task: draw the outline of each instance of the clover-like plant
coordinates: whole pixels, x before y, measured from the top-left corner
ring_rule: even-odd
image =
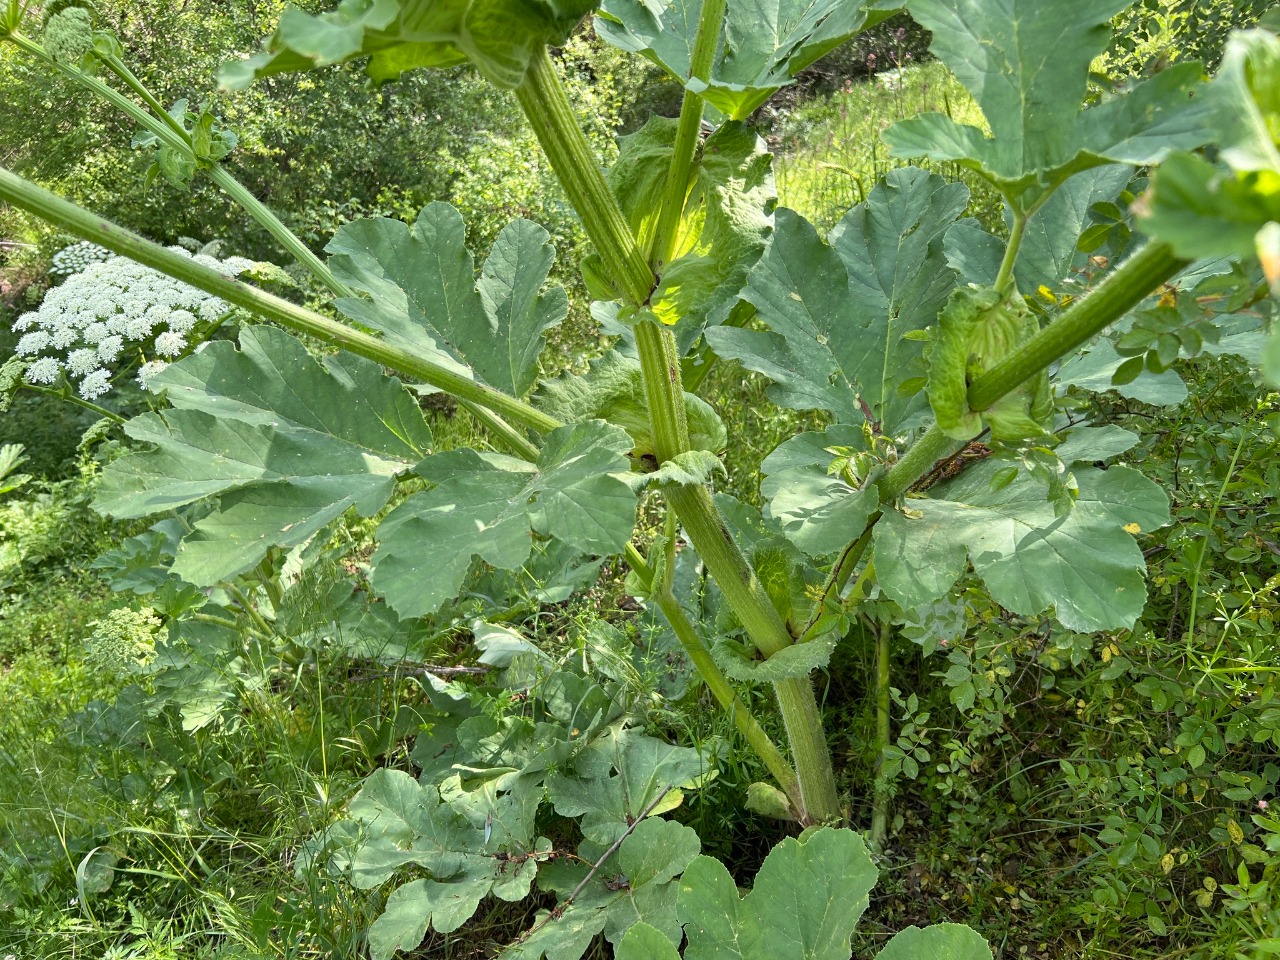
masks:
[[[245,207],[334,294],[339,323],[132,235],[0,170],[0,198],[267,320],[157,375],[171,406],[125,425],[137,448],[106,468],[98,506],[119,518],[189,511],[171,573],[199,588],[278,568],[349,510],[379,516],[404,478],[416,483],[378,523],[370,584],[401,620],[428,623],[480,577],[516,577],[536,556],[554,556],[557,583],[606,555],[629,564],[628,589],[653,609],[774,781],[751,786],[744,803],[812,828],[846,820],[812,679],[840,642],[874,637],[881,748],[888,745],[888,639],[896,624],[918,624],[971,573],[1001,607],[1024,617],[1050,616],[1075,632],[1132,626],[1146,598],[1139,536],[1169,521],[1167,496],[1132,466],[1101,467],[1135,442],[1128,432],[1064,421],[1053,400],[1073,388],[1177,391],[1169,362],[1199,349],[1205,335],[1169,339],[1149,296],[1213,285],[1234,313],[1191,317],[1196,329],[1255,348],[1277,262],[1277,38],[1264,29],[1238,37],[1212,83],[1191,63],[1165,70],[1112,97],[1088,97],[1088,72],[1125,0],[906,0],[906,10],[933,33],[933,50],[975,97],[985,129],[937,115],[908,119],[884,133],[895,155],[961,164],[987,180],[1007,201],[1008,234],[993,235],[965,216],[967,188],[913,166],[892,172],[826,236],[775,201],[768,152],[748,123],[752,111],[812,61],[901,5],[890,0],[604,2],[594,21],[602,38],[649,58],[685,88],[678,120],[654,120],[623,143],[615,166],[599,169],[549,55],[593,6],[576,0],[346,0],[319,17],[290,8],[262,54],[225,70],[227,85],[364,58],[372,82],[391,82],[407,70],[469,64],[516,97],[595,249],[581,266],[598,317],[621,341],[584,376],[538,382],[543,336],[567,314],[565,294],[546,282],[554,254],[541,227],[517,220],[502,232],[477,273],[457,212],[433,203],[411,224],[373,218],[341,227],[321,262],[225,172],[226,139],[207,111],[163,110],[101,39],[70,64],[5,22],[8,39],[121,106],[160,147],[159,170],[176,183],[203,171]],[[566,744],[551,719],[516,738],[472,730],[494,763],[466,757],[436,768],[452,722],[445,704],[437,738],[419,741],[422,778],[379,772],[319,854],[358,884],[379,884],[408,864],[426,874],[396,889],[369,937],[380,958],[463,922],[482,896],[521,897],[536,879],[566,897],[512,952],[574,960],[600,931],[626,956],[670,956],[685,936],[688,955],[847,957],[852,920],[818,911],[850,883],[866,894],[871,876],[850,834],[827,831],[781,845],[744,901],[723,869],[697,860],[697,838],[643,804],[691,782],[622,727],[604,734],[604,704],[568,729],[608,736],[603,753]],[[824,415],[825,429],[788,438],[761,463],[763,512],[715,491],[726,431],[696,390],[719,357],[766,377],[776,405]],[[487,427],[492,449],[438,449],[412,391],[383,370],[454,395]],[[585,877],[562,865],[532,829],[542,799],[583,823]],[[883,955],[983,955],[966,932],[944,929],[895,939]],[[777,745],[738,692],[751,683],[772,687],[787,741]],[[666,520],[646,542],[635,533],[639,497],[660,505]],[[340,351],[318,360],[287,330],[321,339]],[[101,66],[148,106],[144,109],[88,71]],[[887,800],[877,794],[871,839],[884,839]],[[1136,196],[1140,242],[1117,198]],[[773,944],[791,926],[798,954]],[[1154,168],[1150,190],[1133,175]]]

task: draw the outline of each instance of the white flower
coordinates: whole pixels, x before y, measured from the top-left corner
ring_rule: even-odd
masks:
[[[140,340],[147,338],[151,334],[152,324],[147,317],[134,317],[125,319],[122,329],[122,333],[127,339]]]
[[[151,384],[153,379],[169,365],[163,361],[148,361],[139,368],[137,380],[141,387],[145,390],[152,390]]]
[[[118,335],[110,335],[102,338],[97,347],[97,353],[103,362],[112,362],[118,358],[123,349],[123,338]]]
[[[93,400],[107,392],[111,388],[110,373],[104,369],[96,369],[89,374],[80,382],[79,391],[82,397],[88,400]]]
[[[58,378],[61,368],[59,361],[52,357],[41,357],[28,366],[25,372],[25,378],[29,383],[40,384],[51,384]]]
[[[104,339],[110,335],[110,331],[105,323],[95,320],[84,325],[82,331],[82,337],[85,342],[91,344],[100,344]]]
[[[99,369],[99,357],[96,349],[80,348],[70,352],[67,359],[67,367],[71,375],[79,377],[85,376]]]
[[[224,301],[219,298],[210,298],[203,301],[199,304],[198,310],[200,318],[206,321],[211,322],[215,321],[229,310],[229,305]]]
[[[176,357],[186,348],[187,344],[185,337],[178,333],[171,331],[167,331],[160,334],[155,341],[155,350],[158,355],[168,357]]]
[[[181,334],[189,332],[194,326],[197,321],[196,315],[187,310],[179,309],[173,311],[168,318],[168,325],[171,331]]]
[[[58,350],[66,349],[79,339],[79,330],[65,323],[59,323],[51,327],[49,334],[49,345]]]
[[[16,332],[23,332],[38,322],[38,314],[34,312],[28,312],[19,316],[12,324],[12,330]]]
[[[16,356],[34,356],[50,344],[50,336],[45,332],[37,330],[22,336],[15,348]]]

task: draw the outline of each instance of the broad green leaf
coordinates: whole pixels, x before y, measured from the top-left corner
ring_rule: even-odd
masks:
[[[642,920],[662,933],[674,947],[680,942],[681,928],[676,918],[677,878],[700,851],[700,842],[690,827],[652,817],[639,823],[611,858],[604,863],[558,920],[549,920],[544,910],[528,934],[503,954],[504,960],[579,960],[595,936],[602,933],[610,943],[617,944],[634,924]],[[539,886],[567,897],[587,874],[587,866],[560,862],[549,864],[539,871]],[[592,863],[599,859],[606,847],[585,842],[578,854]]]
[[[592,419],[602,419],[618,425],[627,431],[634,443],[631,454],[635,458],[653,457],[654,451],[653,431],[645,403],[641,369],[638,362],[614,350],[594,361],[586,376],[568,372],[553,380],[544,381],[534,394],[533,403],[542,411],[567,424]],[[691,449],[719,453],[727,446],[727,435],[723,422],[713,408],[699,397],[687,392],[684,396]]]
[[[631,926],[618,944],[614,954],[615,960],[680,960],[679,951],[661,931],[647,923],[640,921]]]
[[[702,0],[677,0],[657,7],[651,0],[606,0],[595,22],[597,34],[623,50],[639,53],[661,66],[676,81],[686,85],[731,119],[743,120],[799,72],[861,30],[873,25],[900,8],[899,0],[871,0],[862,4],[843,0],[778,0],[768,3],[756,1],[729,4],[722,43],[708,81],[691,80],[691,58]]]
[[[465,247],[465,225],[457,209],[440,201],[425,206],[412,226],[389,218],[365,218],[342,225],[326,248],[335,276],[370,299],[341,298],[336,305],[346,316],[381,333],[388,342],[462,370],[472,370],[483,382],[517,397],[528,393],[537,378],[537,359],[544,345],[543,332],[565,319],[569,303],[562,288],[555,286],[543,291],[555,255],[545,228],[518,218],[502,229],[477,280],[472,256]]]
[[[835,458],[826,448],[835,447],[863,448],[862,432],[848,425],[838,424],[822,433],[803,433],[783,442],[761,463],[761,492],[768,502],[768,514],[779,523],[784,534],[807,555],[817,558],[828,556],[847,545],[863,529],[870,513],[880,505],[872,484],[857,490],[840,477],[831,475],[828,469]]]
[[[655,816],[673,809],[682,802],[682,789],[710,772],[707,758],[697,750],[673,745],[630,731],[623,730],[611,736],[602,737],[577,755],[564,772],[551,775],[546,780],[549,797],[558,813],[567,817],[580,817],[580,829],[586,839],[607,845],[613,842],[661,795],[663,799],[648,814]]]
[[[373,558],[373,583],[401,617],[419,616],[436,610],[457,594],[474,557],[501,569],[517,569],[530,557],[533,534],[556,538],[590,555],[620,553],[634,530],[636,498],[626,479],[631,439],[623,429],[597,420],[558,428],[547,435],[536,466],[506,455],[459,450],[428,457],[414,469],[436,487],[409,497],[382,522],[377,535],[381,543]]]
[[[888,434],[900,428],[924,405],[921,397],[903,398],[897,389],[904,380],[920,374],[921,344],[902,335],[929,326],[956,282],[943,254],[944,232],[964,210],[968,189],[912,167],[891,171],[864,203],[853,208],[832,232],[830,246],[822,241],[812,226],[789,210],[778,210],[773,243],[751,273],[742,297],[756,307],[769,332],[718,326],[707,331],[707,338],[717,353],[773,379],[769,394],[780,405],[794,409],[830,410],[841,423],[865,423],[864,403]]]
[[[595,6],[587,0],[343,0],[334,11],[314,17],[292,6],[285,10],[275,33],[267,41],[264,52],[248,60],[224,65],[220,78],[224,87],[243,88],[255,79],[281,73],[315,69],[361,57],[370,57],[365,71],[377,83],[398,78],[404,71],[425,67],[448,67],[470,61],[493,85],[509,89],[520,86],[534,56],[545,46],[562,44],[579,21]]]
[[[1131,626],[1145,603],[1144,560],[1133,535],[1156,529],[1169,521],[1167,497],[1159,487],[1133,469],[1117,465],[1105,471],[1078,467],[1074,472],[1080,491],[1074,507],[1066,516],[1057,517],[1041,483],[1024,473],[1006,486],[993,491],[991,480],[1001,465],[987,461],[966,469],[959,477],[930,491],[936,498],[908,500],[912,517],[888,511],[874,530],[876,575],[885,594],[907,609],[945,596],[970,561],[995,601],[1014,613],[1030,617],[1052,610],[1065,627],[1082,632]]]
[[[726,471],[723,462],[714,454],[708,451],[694,450],[676,456],[671,460],[663,462],[655,472],[642,475],[646,486],[671,483],[683,485],[700,485],[710,483],[717,474],[724,475]]]
[[[1083,264],[1088,256],[1077,249],[1078,239],[1090,223],[1089,209],[1096,203],[1114,200],[1126,187],[1132,174],[1131,168],[1121,165],[1108,165],[1081,172],[1072,176],[1028,219],[1014,270],[1014,278],[1023,295],[1033,295],[1042,285],[1059,294],[1072,290],[1067,282],[1073,268]],[[958,222],[947,231],[945,245],[947,261],[966,281],[982,286],[993,286],[1007,243],[987,233],[976,221],[966,219]]]
[[[720,861],[701,855],[687,867],[681,881],[677,909],[687,937],[686,960],[849,960],[850,937],[867,904],[878,873],[859,835],[849,830],[824,828],[801,840],[787,838],[773,848],[758,871],[753,889],[743,898],[728,871]]]
[[[1081,112],[1090,62],[1105,50],[1110,40],[1109,20],[1132,0],[1083,0],[1073,4],[1028,0],[908,0],[908,10],[916,21],[933,32],[931,51],[943,61],[976,99],[992,134],[935,113],[903,120],[885,132],[884,139],[896,156],[960,162],[983,173],[1023,210],[1072,172],[1105,163],[1150,164],[1179,149],[1193,149],[1210,139],[1208,105],[1189,101],[1188,94],[1200,79],[1197,64],[1178,65],[1143,82],[1129,92]]]
[[[182,542],[172,572],[192,584],[207,587],[256,565],[273,546],[296,546],[354,506],[361,515],[372,516],[388,502],[398,476],[428,452],[433,438],[411,394],[372,362],[343,353],[319,362],[291,335],[267,326],[242,329],[239,350],[230,342],[216,342],[164,370],[154,382],[165,389],[173,409],[130,420],[125,432],[152,448],[120,458],[106,468],[98,493],[97,508],[116,517],[142,517],[217,496],[217,506]]]
[[[658,284],[648,303],[651,311],[663,323],[691,326],[692,330],[680,329],[681,341],[690,344],[705,325],[722,323],[733,307],[751,266],[759,259],[770,233],[776,194],[769,152],[757,134],[739,122],[722,124],[705,142],[685,202],[671,260],[658,268]],[[678,121],[654,116],[639,131],[621,139],[619,158],[609,172],[608,180],[643,250],[651,250],[667,183]]]
[[[396,951],[416,949],[429,928],[448,933],[466,922],[486,895],[514,901],[527,897],[537,870],[539,847],[534,843],[533,826],[541,789],[500,790],[491,785],[468,794],[455,777],[440,787],[420,783],[404,772],[385,768],[374,772],[351,803],[347,815],[359,829],[354,844],[341,844],[329,854],[330,868],[364,889],[379,885],[410,864],[424,869],[430,876],[404,884],[392,892],[382,915],[370,926],[369,937],[371,956],[385,960]]]
[[[1116,352],[1114,344],[1105,337],[1099,337],[1088,349],[1065,360],[1058,370],[1055,382],[1060,391],[1071,385],[1097,394],[1113,390],[1126,397],[1155,406],[1172,406],[1183,402],[1188,394],[1186,385],[1176,370],[1170,368],[1156,374],[1145,368],[1134,380],[1121,384],[1112,383],[1115,372],[1127,359]]]
[[[877,960],[991,960],[992,952],[985,940],[975,931],[964,924],[942,923],[923,928],[909,927],[896,934],[877,955]]]

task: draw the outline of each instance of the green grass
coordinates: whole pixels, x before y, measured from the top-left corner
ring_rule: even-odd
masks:
[[[970,96],[941,63],[933,62],[884,73],[865,83],[849,84],[834,94],[802,104],[787,117],[775,134],[775,167],[780,205],[796,210],[823,231],[831,229],[851,206],[862,202],[880,177],[907,162],[891,158],[880,138],[884,130],[899,120],[929,112],[945,113],[958,122],[985,128],[983,117]],[[1001,200],[991,187],[974,174],[954,164],[922,164],[948,178],[965,181],[972,193],[968,214],[977,217],[988,229],[1003,230]]]

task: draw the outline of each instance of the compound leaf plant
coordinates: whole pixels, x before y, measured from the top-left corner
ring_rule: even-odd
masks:
[[[538,380],[545,333],[566,318],[569,300],[548,278],[555,254],[542,227],[519,219],[502,230],[478,274],[456,209],[432,202],[411,225],[380,217],[345,224],[317,258],[226,170],[236,142],[208,107],[163,109],[123,64],[121,44],[76,0],[47,7],[42,41],[24,32],[25,2],[6,0],[0,36],[124,110],[167,181],[209,176],[317,277],[346,323],[272,295],[193,258],[159,247],[0,169],[0,198],[222,300],[257,319],[150,377],[158,408],[123,425],[133,448],[106,468],[97,505],[115,517],[165,516],[118,574],[180,624],[217,589],[236,599],[255,581],[268,597],[253,629],[289,627],[283,564],[306,565],[324,531],[352,509],[377,522],[370,585],[386,605],[350,620],[390,636],[446,615],[478,583],[509,588],[535,567],[550,600],[590,582],[609,556],[629,565],[628,585],[683,651],[690,675],[699,676],[771,776],[742,799],[804,830],[772,851],[745,898],[688,827],[660,818],[714,772],[716,756],[642,734],[607,658],[559,668],[517,631],[478,619],[472,626],[481,659],[526,707],[499,720],[477,706],[467,685],[431,677],[433,716],[413,753],[419,776],[382,769],[307,850],[307,862],[367,889],[400,877],[367,938],[378,960],[465,924],[484,897],[522,900],[536,884],[559,898],[507,955],[574,960],[601,934],[625,957],[701,956],[844,958],[876,873],[839,792],[813,682],[839,642],[876,642],[878,694],[887,748],[888,635],[975,579],[1008,611],[1085,631],[1130,627],[1144,607],[1143,555],[1135,538],[1169,521],[1167,496],[1132,466],[1103,466],[1133,443],[1132,435],[1066,418],[1068,389],[1150,389],[1219,329],[1212,315],[1198,317],[1196,341],[1169,333],[1186,325],[1169,292],[1207,282],[1231,289],[1231,334],[1280,277],[1280,40],[1263,28],[1236,35],[1214,80],[1183,64],[1101,99],[1088,90],[1089,69],[1127,0],[906,0],[906,10],[933,33],[933,51],[974,95],[985,129],[933,114],[901,121],[883,135],[895,156],[961,164],[987,180],[1006,200],[1007,232],[997,237],[966,216],[967,188],[915,166],[894,170],[826,236],[775,201],[768,152],[748,123],[753,111],[804,67],[903,5],[882,0],[759,5],[731,0],[521,0],[345,0],[326,15],[288,9],[260,55],[225,67],[225,85],[361,59],[375,84],[411,70],[468,64],[516,97],[595,249],[580,266],[599,317],[620,340],[583,375]],[[623,143],[615,166],[602,172],[560,83],[550,51],[591,15],[602,39],[652,60],[685,89],[679,119],[655,119]],[[699,387],[720,357],[767,377],[773,403],[826,416],[826,428],[787,439],[762,462],[762,512],[717,492],[727,432]],[[488,429],[487,447],[439,450],[417,401],[428,390],[449,392]],[[990,957],[972,930],[949,924],[899,934],[880,956]],[[749,684],[771,685],[786,741],[777,744],[738,692]],[[579,820],[582,845],[568,852],[537,833],[544,810]],[[657,532],[636,528],[642,499],[666,515]],[[884,841],[886,800],[877,790],[870,841]],[[1128,200],[1137,222],[1092,213]],[[161,561],[168,571],[140,578],[138,555]],[[297,333],[336,348],[318,359]],[[628,655],[603,623],[599,643]]]

